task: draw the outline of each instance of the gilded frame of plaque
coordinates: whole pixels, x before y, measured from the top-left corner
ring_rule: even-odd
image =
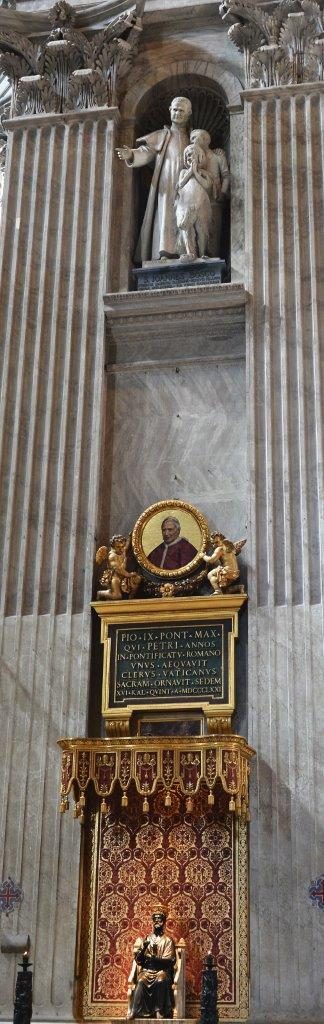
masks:
[[[102,715],[106,722],[107,732],[111,735],[127,735],[130,730],[130,721],[134,712],[148,712],[202,710],[209,731],[228,731],[235,706],[235,640],[238,635],[238,612],[246,600],[246,595],[227,594],[217,599],[213,596],[192,598],[138,599],[121,602],[94,602],[93,606],[101,620],[101,640],[104,647],[102,697]],[[165,636],[172,647],[172,635],[180,634],[175,643],[182,642],[189,680],[186,686],[186,679],[175,675],[170,657],[176,657],[176,650],[166,651],[165,660],[159,660],[158,639]],[[208,647],[214,634],[214,643],[219,645],[215,651],[215,658],[208,658],[208,651],[199,651],[198,670],[194,671],[194,638],[203,632],[201,643]],[[154,676],[147,648],[149,644],[157,644]],[[140,679],[140,670],[145,676],[145,668],[137,671],[140,661],[152,670],[147,679]],[[125,649],[128,645],[134,648],[134,665],[131,659]],[[142,638],[145,646],[145,657],[140,654]],[[201,669],[203,662],[206,667],[205,679]],[[123,648],[118,639],[125,641]],[[200,654],[206,655],[202,663]],[[165,680],[166,669],[169,678]]]
[[[175,499],[169,499],[158,502],[146,509],[137,521],[132,532],[132,545],[135,557],[139,563],[146,571],[165,579],[174,579],[186,576],[196,570],[202,561],[203,554],[206,553],[209,540],[209,527],[206,519],[195,507],[188,503]],[[150,555],[163,548],[162,525],[169,519],[179,524],[180,532],[177,536],[189,552],[191,548],[196,551],[195,556],[191,551],[188,555],[189,560],[179,568],[163,568],[157,561],[151,560]]]

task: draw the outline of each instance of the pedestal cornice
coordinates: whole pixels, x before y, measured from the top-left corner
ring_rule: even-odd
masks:
[[[203,362],[217,359],[223,361],[242,359],[245,351],[245,310],[246,294],[242,283],[146,291],[109,294],[103,297],[107,328],[107,343],[106,366],[107,372],[114,372],[118,369],[126,370],[134,366],[157,368],[184,362]]]
[[[121,317],[139,317],[148,316],[154,313],[166,313],[179,311],[234,308],[235,307],[245,307],[246,295],[243,283],[227,283],[218,285],[196,286],[174,289],[159,289],[152,291],[109,293],[104,296],[104,306],[107,318],[115,320]]]
[[[242,101],[251,103],[256,100],[264,102],[270,99],[278,99],[282,100],[286,98],[309,96],[324,92],[324,81],[303,83],[290,85],[272,86],[265,88],[255,88],[243,91],[241,95]]]
[[[35,115],[31,115],[15,117],[4,121],[4,126],[7,131],[11,131],[44,127],[51,125],[57,126],[88,121],[110,121],[114,124],[119,124],[120,120],[120,115],[118,107],[110,107],[105,106],[97,108],[93,107],[85,109],[80,109],[63,113],[42,113]]]

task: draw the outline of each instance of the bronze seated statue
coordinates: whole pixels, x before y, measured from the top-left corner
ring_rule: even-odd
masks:
[[[127,1016],[128,1020],[139,1018],[150,1018],[163,1019],[184,1016],[184,944],[183,940],[176,946],[172,939],[164,934],[164,929],[166,918],[164,911],[157,911],[152,915],[153,927],[153,932],[144,939],[136,940],[134,951],[134,959],[129,980],[129,1008]]]

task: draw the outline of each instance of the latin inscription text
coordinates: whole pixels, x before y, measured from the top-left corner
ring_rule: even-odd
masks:
[[[114,702],[124,703],[140,700],[147,702],[163,698],[184,699],[209,697],[215,700],[223,699],[223,625],[206,625],[200,626],[186,626],[146,628],[139,627],[116,629],[116,638]]]

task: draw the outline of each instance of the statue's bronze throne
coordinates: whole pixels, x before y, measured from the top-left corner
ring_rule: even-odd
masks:
[[[173,994],[173,1019],[185,1019],[185,968],[186,948],[184,939],[180,939],[178,943],[175,943],[176,953],[176,960],[174,970],[174,978],[172,986]],[[142,944],[141,939],[137,939],[134,945],[134,957],[128,981],[128,1013],[131,1012],[132,999],[134,990],[136,986],[138,966],[135,957]]]

